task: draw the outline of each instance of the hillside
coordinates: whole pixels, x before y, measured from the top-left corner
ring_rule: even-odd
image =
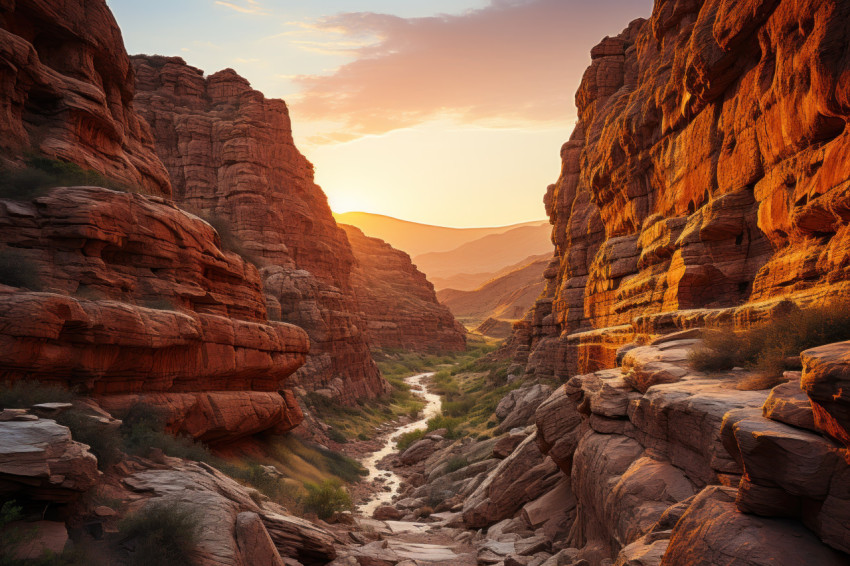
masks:
[[[551,259],[551,254],[542,254],[532,258],[519,267],[489,281],[473,291],[466,291],[454,289],[442,289],[437,294],[438,300],[452,311],[456,318],[469,327],[474,327],[489,318],[505,320],[519,320],[532,305],[543,290],[544,284],[543,274]]]
[[[551,253],[552,245],[550,239],[551,226],[542,224],[535,226],[523,226],[498,234],[489,235],[446,252],[434,252],[415,256],[412,261],[431,278],[446,278],[462,274],[485,274],[499,271],[507,266],[518,263],[531,255]]]
[[[549,225],[545,220],[528,222],[498,227],[468,228],[455,228],[416,223],[382,215],[362,212],[349,212],[345,213],[334,213],[334,217],[338,223],[351,225],[360,229],[365,235],[383,240],[396,248],[406,252],[412,257],[425,253],[450,251],[469,242],[494,234],[500,234],[519,227]]]

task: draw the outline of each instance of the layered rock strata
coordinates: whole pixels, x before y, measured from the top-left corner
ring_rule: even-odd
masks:
[[[834,383],[838,364],[847,372],[846,357],[850,344],[843,343],[807,351],[804,372],[787,372],[787,382],[771,390],[743,391],[736,388],[745,372],[705,375],[689,370],[680,355],[696,345],[698,340],[681,337],[626,352],[622,368],[574,376],[537,409],[537,446],[569,476],[578,511],[567,542],[582,551],[579,556],[593,563],[616,558],[618,564],[660,564],[713,563],[731,560],[743,564],[795,564],[809,561],[825,564],[846,564],[850,559],[847,479],[850,468],[848,447],[832,440],[836,423],[846,422],[843,412],[846,399],[828,407],[802,393],[801,387],[819,389]],[[825,358],[833,362],[827,370],[822,363]]]
[[[133,108],[134,72],[124,47],[120,31],[105,2],[73,0],[60,4],[39,0],[20,2],[5,0],[0,5],[0,165],[13,165],[21,162],[27,153],[43,155],[71,162],[98,172],[121,183],[148,193],[160,195],[170,195],[169,175],[152,149],[150,130]]]
[[[218,235],[210,225],[161,198],[89,187],[55,188],[48,194],[28,202],[0,201],[0,239],[4,244],[2,253],[39,281],[39,291],[0,285],[0,343],[4,355],[0,363],[3,380],[33,379],[58,382],[102,399],[110,408],[127,407],[132,400],[165,408],[172,428],[209,441],[226,440],[267,429],[289,430],[302,419],[292,395],[280,394],[285,379],[303,363],[309,347],[305,331],[290,324],[268,321],[259,270],[235,253],[223,249]]]
[[[540,350],[530,369],[536,373],[568,375],[614,366],[617,348],[645,329],[656,334],[664,324],[701,323],[715,311],[789,298],[802,303],[848,292],[850,241],[850,168],[845,157],[850,149],[850,135],[846,128],[850,107],[845,78],[850,69],[844,50],[850,6],[843,2],[745,2],[664,0],[656,3],[651,19],[635,21],[618,36],[606,38],[590,52],[592,60],[575,95],[580,119],[571,138],[561,149],[562,169],[558,181],[549,187],[544,200],[553,228],[557,260],[546,273],[548,282],[544,295],[522,325],[514,343],[524,364],[528,348]],[[741,311],[722,315],[746,323],[751,315]],[[632,324],[642,317],[644,328]],[[684,313],[678,321],[669,313]]]
[[[313,168],[293,144],[288,109],[283,101],[268,99],[250,87],[249,83],[229,68],[205,78],[201,70],[189,66],[180,58],[137,56],[132,59],[136,70],[136,107],[150,124],[156,141],[156,150],[170,174],[176,203],[223,224],[239,242],[244,252],[261,266],[270,315],[304,328],[311,338],[311,356],[292,381],[309,389],[327,389],[346,404],[382,393],[386,387],[370,355],[365,329],[351,284],[351,274],[355,260],[344,232],[335,224],[324,193],[313,183]]]
[[[465,349],[465,330],[454,318],[449,309],[438,302],[433,286],[411,261],[410,256],[379,239],[365,236],[362,231],[353,226],[341,225],[347,235],[357,263],[352,272],[351,283],[366,322],[366,330],[370,344],[374,347],[400,349],[424,352],[461,351]]]
[[[100,474],[97,469],[97,460],[86,445],[73,441],[69,430],[52,420],[40,418],[23,410],[16,411],[8,410],[0,411],[0,494],[4,499],[24,495],[35,500],[65,502],[96,485]]]

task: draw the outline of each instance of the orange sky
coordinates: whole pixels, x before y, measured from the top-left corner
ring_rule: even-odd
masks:
[[[604,36],[618,34],[633,18],[650,14],[651,0],[314,0],[308,3],[291,0],[186,0],[180,3],[152,0],[141,8],[135,0],[107,0],[123,30],[128,51],[178,55],[209,73],[231,66],[268,96],[285,98],[290,107],[296,144],[316,166],[316,176],[335,211],[363,210],[425,223],[453,226],[503,225],[545,217],[542,200],[547,185],[558,177],[560,145],[568,138],[575,121],[574,94],[589,59],[589,49]]]

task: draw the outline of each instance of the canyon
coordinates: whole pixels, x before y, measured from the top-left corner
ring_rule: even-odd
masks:
[[[103,0],[0,2],[0,126],[4,174],[12,178],[49,159],[114,180],[123,188],[53,184],[0,200],[0,258],[6,270],[0,289],[0,377],[5,383],[58,385],[79,397],[0,408],[0,497],[39,507],[37,545],[58,553],[73,541],[119,540],[122,516],[178,507],[191,511],[199,524],[192,560],[204,565],[409,566],[422,563],[494,566],[839,565],[850,561],[850,340],[820,344],[786,356],[774,381],[748,366],[698,370],[691,360],[722,333],[743,339],[743,332],[813,307],[845,308],[850,270],[850,111],[849,4],[836,0],[656,0],[652,14],[597,44],[575,97],[580,119],[561,151],[562,171],[543,197],[555,251],[493,283],[512,289],[441,294],[453,308],[512,321],[510,337],[488,357],[458,366],[443,363],[425,385],[444,394],[442,413],[418,432],[403,427],[420,416],[408,413],[387,426],[416,436],[374,465],[398,476],[366,479],[382,494],[371,518],[341,510],[304,519],[244,478],[287,485],[273,466],[257,465],[247,475],[151,449],[108,463],[98,449],[75,438],[67,417],[77,411],[99,437],[116,433],[135,407],[164,415],[167,430],[221,449],[322,424],[304,413],[304,397],[347,415],[393,394],[373,358],[374,351],[463,352],[467,334],[410,254],[335,220],[308,160],[294,146],[286,103],[266,97],[230,68],[207,76],[178,57],[126,54],[118,27]],[[388,439],[365,435],[336,443],[388,448]],[[448,252],[498,237],[477,233]],[[120,549],[131,558],[138,550],[132,537]]]

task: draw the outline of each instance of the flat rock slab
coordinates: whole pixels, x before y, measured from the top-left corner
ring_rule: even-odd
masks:
[[[421,543],[415,543],[391,540],[388,545],[400,557],[414,560],[418,562],[437,562],[457,559],[458,555],[450,548],[445,546]]]
[[[392,534],[393,531],[391,530],[386,522],[378,520],[366,518],[361,518],[357,517],[355,521],[358,527],[362,530],[372,530],[377,533],[384,534]]]
[[[432,523],[420,523],[400,521],[385,521],[386,526],[391,534],[414,533],[426,533],[435,525]]]

